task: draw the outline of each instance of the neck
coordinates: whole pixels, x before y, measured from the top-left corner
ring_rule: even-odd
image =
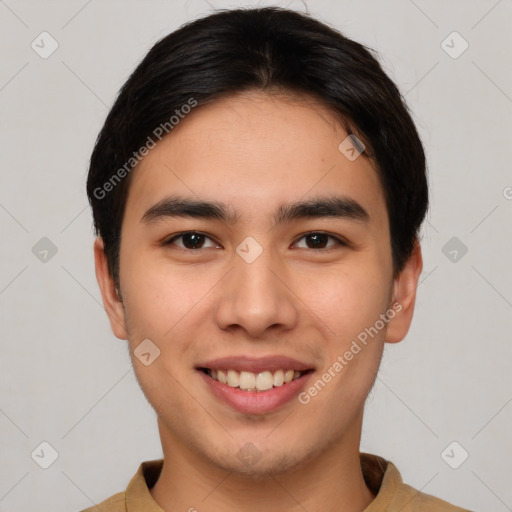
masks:
[[[162,509],[204,512],[228,512],[242,510],[249,512],[271,511],[310,512],[341,510],[348,512],[362,512],[374,498],[365,483],[361,469],[359,454],[359,446],[362,418],[362,414],[356,425],[351,426],[342,437],[323,452],[303,461],[296,467],[284,473],[272,474],[256,478],[246,474],[225,471],[165,433],[165,427],[159,424],[164,454],[164,464],[157,482],[150,490],[152,496]]]

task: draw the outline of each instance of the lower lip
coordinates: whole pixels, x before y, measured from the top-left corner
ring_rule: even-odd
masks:
[[[203,379],[213,393],[217,397],[238,411],[247,414],[262,414],[269,413],[280,408],[297,396],[305,386],[312,372],[303,375],[297,379],[278,387],[274,387],[266,391],[254,392],[256,391],[245,391],[223,384],[207,375],[202,370],[198,370]]]

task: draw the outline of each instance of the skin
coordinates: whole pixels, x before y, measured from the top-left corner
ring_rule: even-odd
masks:
[[[399,276],[393,276],[389,226],[383,190],[372,162],[362,156],[351,162],[337,148],[348,135],[331,112],[307,99],[252,91],[195,109],[143,159],[133,174],[122,227],[120,258],[120,299],[108,268],[101,238],[95,242],[96,273],[113,331],[118,338],[128,339],[135,371],[144,394],[156,411],[165,461],[160,477],[150,492],[157,503],[165,510],[232,511],[295,510],[312,512],[330,510],[363,511],[374,498],[365,484],[358,459],[364,403],[375,379],[385,342],[401,342],[409,329],[422,262],[419,243]],[[374,324],[396,301],[402,310],[305,406],[294,399],[276,411],[261,415],[241,414],[213,396],[195,368],[198,362],[231,355],[263,356],[281,354],[309,363],[315,368],[314,383],[349,347],[358,334]],[[358,202],[370,215],[366,221],[332,217],[296,220],[276,226],[273,215],[281,204],[338,194]],[[162,218],[150,224],[141,220],[147,210],[170,194],[196,200],[221,201],[237,214],[236,222],[180,217]],[[160,357],[146,367],[132,353],[143,339],[149,339],[161,350]],[[252,263],[245,262],[235,250],[248,235],[257,240],[264,252]],[[185,250],[182,237],[165,246],[161,243],[186,230],[207,234],[199,248]],[[325,237],[326,248],[316,248],[305,234],[319,231],[349,241],[347,246]],[[236,455],[250,441],[258,451],[260,459],[250,466]]]

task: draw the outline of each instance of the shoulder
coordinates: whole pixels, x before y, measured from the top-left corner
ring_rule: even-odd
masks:
[[[390,461],[384,478],[385,488],[390,494],[389,499],[392,509],[396,508],[402,512],[469,512],[468,510],[461,508],[429,494],[424,493],[404,483],[396,467]]]
[[[403,483],[398,493],[403,495],[403,508],[401,508],[401,512],[470,512],[470,511],[451,504],[441,499],[428,494],[423,493]]]
[[[79,512],[126,512],[126,505],[125,492],[121,492],[114,495],[100,503],[89,508],[85,509]]]
[[[164,512],[154,501],[149,490],[157,480],[163,466],[163,459],[156,459],[158,460],[146,461],[141,463],[137,471],[130,481],[125,491],[117,493],[100,503],[79,512],[127,512],[128,509],[133,510],[150,510],[156,512]]]
[[[469,512],[469,511],[451,504],[441,499],[422,492],[404,483],[399,471],[393,463],[378,456],[362,453],[361,458],[361,464],[366,483],[375,496],[374,500],[364,512],[372,512],[395,511],[406,512]]]

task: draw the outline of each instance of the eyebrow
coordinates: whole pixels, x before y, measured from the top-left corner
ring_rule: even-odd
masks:
[[[274,216],[274,220],[277,225],[304,219],[315,219],[329,217],[348,219],[358,221],[367,222],[370,217],[368,213],[359,203],[352,199],[344,196],[330,196],[309,199],[279,206]],[[235,224],[239,216],[224,203],[213,201],[207,201],[171,196],[163,199],[148,209],[141,218],[141,222],[149,224],[166,218],[179,217],[187,217],[205,219],[220,220],[228,224]]]

